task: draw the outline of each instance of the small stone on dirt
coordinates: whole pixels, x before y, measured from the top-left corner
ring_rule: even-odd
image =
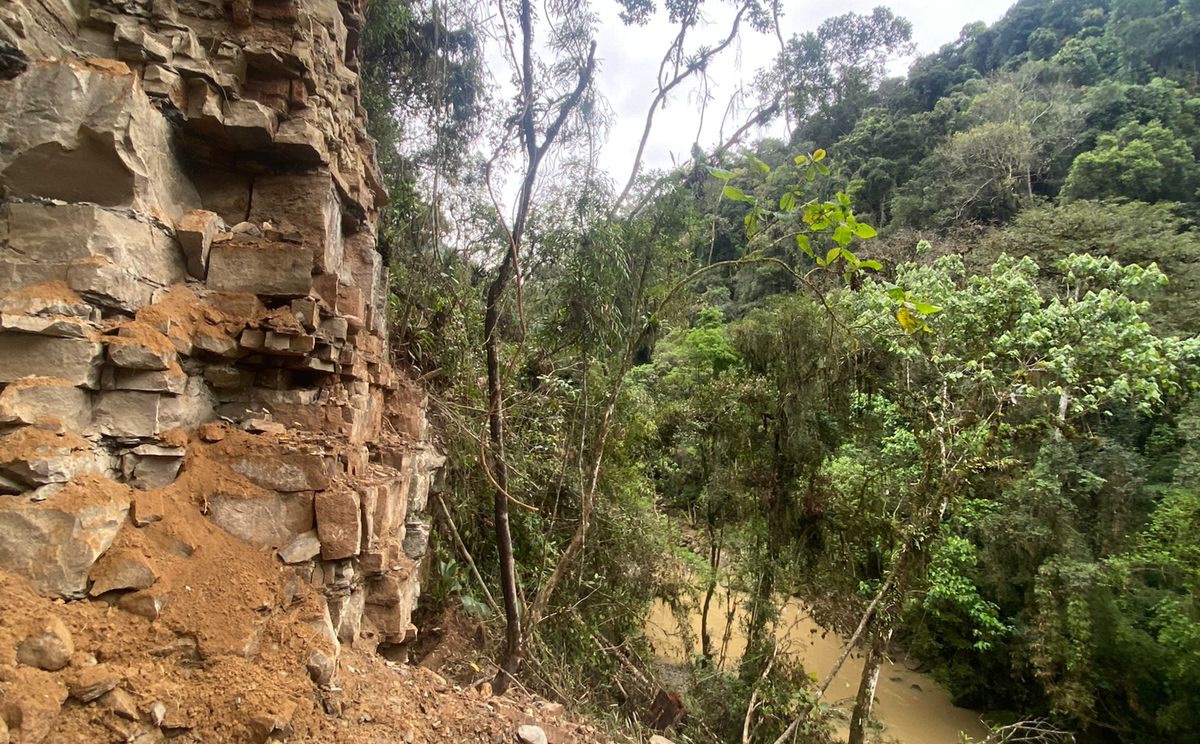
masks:
[[[517,728],[517,740],[523,744],[548,744],[548,740],[545,733],[541,727],[535,725],[525,724]]]
[[[282,435],[287,433],[287,427],[280,423],[268,419],[258,418],[252,418],[243,422],[242,427],[245,431],[258,434],[263,433],[277,435]]]
[[[295,713],[296,707],[294,703],[289,703],[281,713],[273,713],[259,714],[251,719],[249,726],[253,736],[253,741],[263,744],[267,742],[285,740],[291,736],[293,731],[291,720]]]
[[[118,602],[118,607],[123,610],[152,620],[157,619],[166,606],[169,598],[167,594],[153,589],[147,589],[123,595]]]
[[[48,671],[58,671],[67,666],[74,651],[74,645],[70,632],[59,618],[52,617],[43,622],[39,630],[24,639],[19,645],[17,651],[17,659],[20,663]]]
[[[113,690],[120,682],[121,677],[104,664],[84,668],[75,673],[68,681],[68,689],[71,696],[82,703],[88,703],[96,700]]]
[[[155,522],[161,521],[163,517],[164,506],[161,495],[141,493],[134,497],[131,508],[130,515],[135,527],[145,527]]]
[[[155,725],[163,729],[175,729],[180,730],[193,728],[184,711],[177,707],[168,705],[161,701],[156,701],[148,708],[148,713],[151,720]]]
[[[310,654],[306,666],[310,677],[316,685],[328,685],[332,680],[337,667],[337,659],[321,650],[315,650]]]
[[[218,423],[212,422],[208,422],[201,425],[198,429],[198,434],[203,441],[212,443],[222,441],[226,435],[226,431],[225,427]]]
[[[156,573],[143,556],[132,550],[116,550],[107,552],[91,569],[89,576],[93,583],[88,593],[92,596],[98,596],[107,592],[119,590],[138,590],[150,588],[157,579]]]
[[[143,725],[136,726],[133,732],[127,740],[127,744],[163,744],[164,740],[162,732],[158,729]]]
[[[114,688],[99,698],[99,703],[119,717],[132,721],[137,721],[140,717],[135,702],[130,694],[121,688]]]

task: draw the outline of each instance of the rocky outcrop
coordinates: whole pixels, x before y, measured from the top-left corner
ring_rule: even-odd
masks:
[[[443,460],[429,440],[422,394],[389,363],[385,309],[388,276],[373,239],[377,210],[385,199],[360,104],[356,57],[362,0],[97,0],[82,3],[17,1],[0,7],[0,569],[21,576],[43,597],[102,603],[136,622],[164,623],[176,639],[167,659],[255,658],[271,623],[305,605],[299,671],[333,690],[341,645],[401,644],[415,633],[410,618],[419,593],[417,568],[428,543],[427,496]],[[128,681],[75,660],[48,636],[19,640],[0,627],[0,646],[12,638],[24,644],[20,658],[0,647],[0,681],[14,690],[36,651],[40,673],[63,661],[45,699],[106,706],[134,738],[144,726],[170,729],[171,709],[130,709]],[[53,716],[17,701],[0,717],[21,741],[44,741],[55,729]],[[255,587],[213,588],[231,559],[270,570],[253,574]],[[288,716],[277,710],[246,726],[252,739],[283,736]],[[221,633],[211,632],[208,612],[223,616]]]

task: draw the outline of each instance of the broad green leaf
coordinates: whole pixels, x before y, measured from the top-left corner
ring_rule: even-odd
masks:
[[[721,168],[708,166],[707,170],[713,177],[723,180],[728,180],[734,177],[735,174],[729,170]]]
[[[854,234],[863,239],[868,239],[876,237],[878,233],[874,228],[867,224],[863,223],[857,223],[854,229]]]
[[[840,246],[848,246],[853,239],[853,233],[846,225],[840,225],[833,231],[833,240]]]
[[[814,255],[810,239],[807,235],[798,234],[794,237],[798,247],[809,256],[813,257]]]
[[[879,261],[873,260],[868,260],[860,262],[860,268],[872,270],[877,271],[882,270],[883,266]]]
[[[783,194],[780,199],[780,209],[785,212],[789,212],[793,210],[795,206],[796,200],[795,194],[789,190]]]
[[[831,174],[831,170],[823,164],[817,162],[816,167],[817,171],[823,176],[828,176]]]
[[[937,313],[941,311],[940,307],[927,303],[919,301],[913,301],[912,304],[915,309],[922,314],[929,315]]]
[[[746,195],[740,188],[730,185],[726,185],[723,189],[722,194],[727,198],[734,201],[745,202],[751,201],[751,198]]]
[[[769,174],[771,170],[767,164],[752,154],[747,156],[750,161],[758,170],[764,174]]]
[[[825,258],[825,264],[827,265],[831,263],[839,257],[842,253],[842,248],[834,248],[829,250]]]
[[[812,160],[816,162],[822,161],[826,156],[826,151],[823,149],[817,149],[812,155]]]

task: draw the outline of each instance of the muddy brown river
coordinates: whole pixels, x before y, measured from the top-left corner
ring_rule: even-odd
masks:
[[[887,661],[882,668],[878,685],[874,716],[884,726],[882,740],[908,744],[959,744],[962,733],[980,740],[989,732],[977,713],[953,705],[949,693],[927,674],[911,671],[899,662]],[[842,638],[820,628],[807,614],[800,602],[792,601],[783,608],[778,626],[778,638],[782,652],[801,662],[809,673],[821,678],[832,668],[842,648]],[[675,664],[686,660],[687,652],[676,621],[667,604],[658,601],[652,610],[647,626],[647,633],[658,655],[666,662]],[[845,711],[847,720],[855,698],[862,665],[861,657],[855,655],[845,663],[826,694],[826,702]],[[744,651],[742,598],[734,592],[733,599],[738,605],[723,658],[723,668],[732,670]],[[728,594],[721,590],[714,597],[709,619],[715,652],[719,658],[726,627]],[[691,618],[692,636],[699,643],[700,619],[698,612]],[[836,734],[845,740],[846,732],[844,723]]]

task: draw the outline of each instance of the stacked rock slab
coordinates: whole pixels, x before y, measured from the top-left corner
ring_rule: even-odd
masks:
[[[337,643],[398,644],[413,633],[410,617],[419,591],[416,567],[427,546],[426,500],[443,459],[429,442],[422,395],[389,364],[385,316],[387,276],[374,236],[377,211],[386,198],[364,127],[356,59],[363,0],[97,0],[74,2],[18,0],[0,9],[0,568],[24,576],[44,595],[72,600],[95,596],[152,618],[171,602],[135,555],[105,555],[122,530],[150,530],[156,518],[150,495],[198,503],[209,520],[257,548],[275,553],[279,572],[317,588],[329,608],[320,631],[336,638],[309,662],[313,678],[328,684],[336,668]]]

